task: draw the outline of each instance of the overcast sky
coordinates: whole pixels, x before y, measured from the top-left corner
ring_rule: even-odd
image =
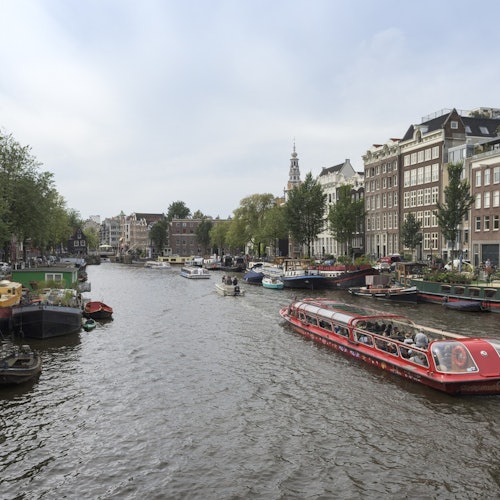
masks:
[[[302,177],[308,172],[318,175],[323,167],[336,165],[349,158],[356,171],[363,171],[362,155],[374,144],[401,137],[411,124],[442,108],[473,109],[481,106],[500,107],[500,41],[499,32],[500,1],[486,0],[476,3],[463,0],[377,1],[327,0],[0,0],[0,129],[31,150],[44,171],[53,172],[56,186],[69,208],[77,210],[83,218],[136,212],[165,213],[172,202],[181,200],[193,211],[225,219],[238,207],[242,198],[257,193],[282,194],[287,181],[294,139]]]

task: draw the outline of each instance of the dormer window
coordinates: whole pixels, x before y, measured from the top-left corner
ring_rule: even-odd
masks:
[[[481,133],[485,134],[489,134],[489,132],[488,128],[484,126],[480,126],[479,128],[480,128]]]
[[[451,129],[458,129],[458,121],[451,121]]]

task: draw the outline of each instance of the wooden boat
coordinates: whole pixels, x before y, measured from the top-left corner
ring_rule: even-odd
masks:
[[[34,351],[27,345],[18,346],[11,343],[2,342],[0,349],[0,384],[19,384],[31,380],[40,374],[42,367],[42,361],[39,353]]]
[[[218,293],[223,296],[243,296],[245,292],[243,289],[241,289],[239,285],[227,284],[223,283],[225,282],[215,283],[216,290],[217,292]]]
[[[22,295],[22,284],[18,282],[14,282],[5,279],[0,281],[0,331],[5,332],[11,330],[12,306],[18,305],[21,301]]]
[[[404,302],[419,302],[418,289],[415,287],[404,287],[400,286],[380,287],[374,287],[364,286],[366,287],[349,288],[347,291],[353,295],[367,297]]]
[[[453,395],[490,394],[500,395],[500,338],[471,338],[418,325],[405,316],[388,313],[329,300],[309,298],[295,301],[279,310],[281,317],[297,332],[315,341],[331,347],[345,354],[404,378]]]
[[[264,288],[273,289],[283,289],[284,287],[283,281],[278,277],[274,277],[266,276],[262,279],[262,285]]]
[[[181,276],[190,279],[210,279],[210,272],[206,269],[201,267],[195,266],[182,266],[180,274]]]
[[[43,339],[61,336],[79,332],[82,326],[82,309],[80,296],[75,289],[45,289],[37,296],[27,303],[22,302],[12,308],[12,322],[14,331],[25,337]]]
[[[86,331],[88,332],[93,330],[96,328],[97,324],[95,320],[91,318],[88,318],[82,322],[82,328]]]
[[[112,307],[100,301],[90,301],[85,304],[84,309],[84,314],[87,318],[91,318],[95,320],[107,320],[112,319],[113,311]]]

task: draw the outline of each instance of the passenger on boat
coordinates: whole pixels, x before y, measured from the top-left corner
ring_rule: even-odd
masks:
[[[389,322],[386,327],[384,332],[383,335],[386,336],[390,337],[392,332],[392,326]]]
[[[418,332],[415,336],[415,346],[423,349],[427,349],[428,347],[429,342],[427,336],[422,332]]]
[[[391,337],[401,342],[405,341],[404,340],[404,335],[399,330],[397,327],[394,327],[392,331],[392,333]]]
[[[234,276],[232,280],[232,283],[235,287],[238,283],[238,281],[236,276]]]
[[[230,276],[228,275],[226,278],[226,285],[232,285],[232,280]]]

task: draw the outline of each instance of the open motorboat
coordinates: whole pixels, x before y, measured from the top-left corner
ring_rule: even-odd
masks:
[[[9,342],[2,342],[0,346],[0,384],[18,384],[29,381],[40,374],[42,367],[42,360],[38,352],[32,350],[28,345],[17,346]]]
[[[371,365],[407,379],[453,395],[500,395],[500,338],[468,337],[418,325],[405,316],[379,311],[322,298],[307,298],[294,301],[280,310],[281,317],[297,332],[311,339]]]
[[[264,288],[273,289],[283,289],[284,287],[283,281],[282,281],[280,277],[266,276],[262,279],[262,285]]]

